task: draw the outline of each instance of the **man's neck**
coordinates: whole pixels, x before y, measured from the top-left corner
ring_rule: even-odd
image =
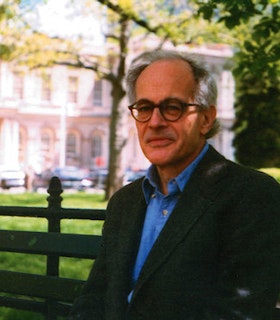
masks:
[[[160,191],[164,194],[168,194],[168,183],[170,180],[175,178],[182,172],[200,156],[203,151],[203,155],[204,153],[205,148],[204,150],[205,144],[202,149],[193,156],[180,163],[175,163],[170,166],[156,166],[157,171],[159,180],[158,182],[160,189]]]

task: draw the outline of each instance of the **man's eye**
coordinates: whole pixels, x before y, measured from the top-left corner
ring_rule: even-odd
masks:
[[[152,109],[152,107],[148,105],[145,105],[137,107],[138,113],[143,113],[150,112]]]
[[[181,106],[179,105],[173,104],[170,104],[166,105],[164,109],[166,109],[164,110],[171,113],[176,112],[180,112],[181,110]]]

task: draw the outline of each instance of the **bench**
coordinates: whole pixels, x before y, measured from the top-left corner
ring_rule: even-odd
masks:
[[[61,195],[62,191],[60,180],[56,177],[52,177],[48,190],[49,196],[47,199],[48,203],[48,207],[36,207],[0,206],[0,216],[19,217],[37,217],[47,219],[48,228],[47,232],[41,232],[0,230],[0,251],[6,252],[23,253],[33,255],[42,255],[46,256],[46,271],[44,275],[34,274],[4,270],[0,270],[0,306],[4,307],[41,313],[46,320],[52,320],[67,316],[74,300],[81,290],[85,280],[70,279],[59,276],[59,265],[60,257],[68,257],[88,259],[92,260],[96,258],[100,245],[101,235],[67,234],[61,232],[61,220],[66,219],[79,219],[98,220],[103,221],[105,218],[105,210],[101,209],[78,209],[62,208],[61,203],[62,199]]]

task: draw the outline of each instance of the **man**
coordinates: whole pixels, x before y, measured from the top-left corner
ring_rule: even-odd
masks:
[[[272,319],[280,289],[280,188],[278,183],[267,175],[242,167],[227,160],[212,148],[206,141],[217,132],[216,111],[216,88],[212,77],[202,64],[183,54],[171,51],[155,51],[142,54],[134,63],[128,72],[127,80],[129,97],[132,103],[129,108],[136,122],[141,148],[152,164],[146,177],[122,188],[109,201],[103,235],[103,245],[83,292],[74,305],[70,319],[95,320],[99,319],[132,320],[199,320]]]

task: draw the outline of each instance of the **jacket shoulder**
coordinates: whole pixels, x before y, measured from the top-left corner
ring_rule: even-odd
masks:
[[[112,207],[128,207],[136,202],[144,200],[144,196],[142,190],[142,183],[144,179],[144,177],[142,177],[129,184],[124,186],[115,193],[113,195],[110,199],[108,203],[108,207],[109,211]]]

